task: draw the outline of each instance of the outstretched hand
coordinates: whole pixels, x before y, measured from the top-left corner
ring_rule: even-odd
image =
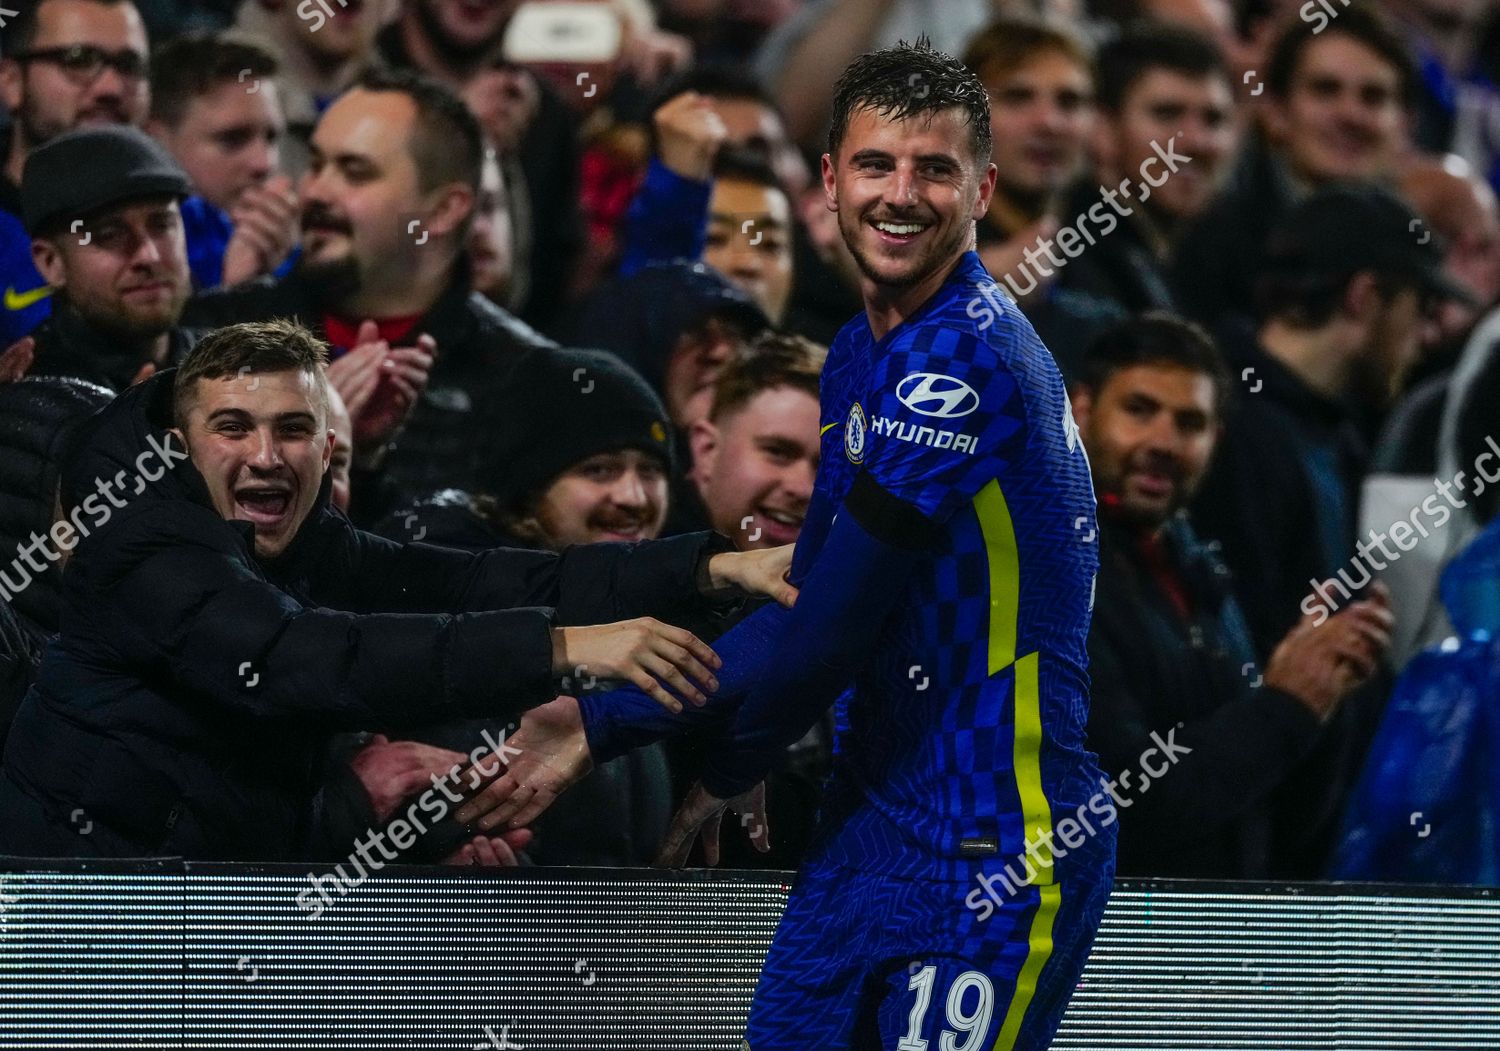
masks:
[[[785,607],[792,607],[799,593],[797,588],[787,582],[786,577],[790,569],[795,545],[787,544],[778,547],[745,551],[723,552],[711,556],[708,564],[709,576],[714,587],[735,586],[749,594],[769,596]]]
[[[746,827],[752,843],[759,852],[764,853],[770,850],[765,784],[761,781],[745,793],[728,800],[721,799],[707,792],[700,783],[695,783],[677,812],[653,864],[658,867],[680,868],[685,865],[694,841],[701,836],[706,864],[716,866],[720,860],[719,833],[725,808],[737,816],[742,827]]]
[[[504,827],[517,829],[536,819],[564,791],[593,769],[577,699],[562,695],[552,701],[532,709],[523,716],[518,730],[507,739],[501,758],[506,762],[498,778],[492,761],[481,760],[462,775],[459,783],[477,786],[486,776],[496,779],[475,793],[455,812],[456,821],[484,832]]]

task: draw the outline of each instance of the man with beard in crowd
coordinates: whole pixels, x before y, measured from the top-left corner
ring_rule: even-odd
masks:
[[[555,345],[472,290],[463,251],[479,190],[483,146],[477,122],[453,92],[417,74],[369,73],[324,113],[312,138],[312,165],[301,183],[303,251],[298,266],[282,280],[267,279],[193,300],[186,315],[195,325],[292,316],[327,338],[335,356],[329,375],[355,420],[354,517],[373,522],[391,509],[445,487],[474,488],[487,433],[515,399],[524,398],[528,354],[548,354]]]
[[[191,288],[180,203],[192,191],[185,174],[161,145],[136,128],[120,126],[77,130],[55,138],[31,154],[26,166],[21,195],[34,260],[55,293],[55,312],[22,344],[30,344],[35,358],[32,373],[82,378],[117,391],[179,360],[194,341],[194,334],[178,325]]]
[[[1276,852],[1276,822],[1324,809],[1303,797],[1285,799],[1277,790],[1309,755],[1341,701],[1370,677],[1388,646],[1393,619],[1381,592],[1315,624],[1309,615],[1277,644],[1261,675],[1247,625],[1233,596],[1229,574],[1213,550],[1196,538],[1185,510],[1212,458],[1231,381],[1226,365],[1202,330],[1165,314],[1146,314],[1109,331],[1087,351],[1072,389],[1072,407],[1089,459],[1099,504],[1100,571],[1089,643],[1091,694],[1088,743],[1129,805],[1120,813],[1119,870],[1128,875],[1226,879],[1317,878],[1321,873],[1284,864]]]
[[[49,313],[49,287],[32,262],[21,215],[19,192],[26,160],[35,149],[64,132],[90,124],[141,124],[146,117],[149,99],[147,34],[138,12],[130,0],[38,0],[20,6],[6,27],[0,64],[0,100],[12,116],[0,173],[0,285],[4,298],[0,319],[0,348],[33,330]]]

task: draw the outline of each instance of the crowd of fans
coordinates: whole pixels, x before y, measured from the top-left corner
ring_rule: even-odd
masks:
[[[860,310],[859,272],[825,203],[823,143],[836,73],[859,53],[925,34],[976,72],[990,93],[997,187],[976,236],[980,260],[1035,327],[1067,380],[1099,503],[1100,568],[1091,641],[1091,745],[1116,777],[1166,734],[1192,751],[1120,813],[1122,875],[1318,878],[1393,683],[1411,656],[1451,632],[1435,596],[1442,568],[1494,519],[1497,488],[1454,501],[1411,554],[1368,572],[1374,535],[1413,515],[1412,483],[1483,460],[1500,416],[1500,330],[1484,319],[1500,300],[1500,8],[1471,0],[1347,0],[1327,5],[1248,0],[602,0],[583,6],[509,0],[26,0],[0,30],[0,287],[0,691],[6,800],[69,768],[62,739],[36,754],[35,727],[11,726],[63,621],[63,560],[22,554],[72,507],[62,472],[84,418],[235,324],[292,320],[329,347],[332,503],[360,528],[400,543],[552,553],[559,573],[623,574],[612,560],[577,561],[578,545],[683,537],[638,605],[709,642],[752,603],[693,585],[707,550],[752,551],[796,542],[821,457],[818,373],[836,331]],[[180,818],[172,789],[127,778],[95,786],[94,832],[4,839],[82,855],[158,845],[203,856],[336,858],[512,713],[417,703],[398,734],[381,697],[327,719],[308,709],[309,737],[280,740],[296,706],[263,723],[226,711],[244,752],[215,755],[197,713],[161,733],[208,750],[183,776],[204,794],[239,792],[244,767],[262,763],[308,791],[260,801],[233,834],[164,835]],[[630,865],[648,862],[706,743],[692,737],[605,763],[521,836],[430,836],[408,860]],[[772,853],[725,843],[732,863],[795,866],[837,734],[827,724],[799,744],[770,785]],[[100,614],[90,632],[188,631],[187,595],[133,595],[134,626]],[[359,547],[369,569],[436,592],[472,570],[436,559],[416,575]],[[319,605],[354,601],[327,563],[289,588]],[[110,795],[142,797],[150,829],[108,822]],[[382,667],[367,653],[341,670],[362,683]],[[100,596],[116,585],[93,572],[76,591]],[[182,773],[184,761],[162,753],[144,765]],[[54,642],[47,660],[88,663]]]

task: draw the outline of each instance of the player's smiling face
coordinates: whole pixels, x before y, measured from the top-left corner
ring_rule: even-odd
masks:
[[[973,244],[973,222],[986,213],[995,182],[995,166],[975,157],[964,110],[956,107],[898,119],[864,107],[852,112],[837,157],[823,156],[823,178],[828,207],[838,213],[840,230],[866,280],[878,287],[895,290],[912,288],[941,275]]]

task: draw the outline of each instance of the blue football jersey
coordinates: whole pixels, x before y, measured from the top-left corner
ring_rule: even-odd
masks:
[[[942,526],[940,543],[913,555],[918,561],[891,616],[864,629],[880,633],[874,656],[838,704],[838,751],[813,854],[854,868],[913,878],[964,880],[1017,863],[1032,843],[1052,844],[1056,821],[1081,815],[1087,831],[1068,837],[1075,847],[1032,851],[1054,863],[1040,865],[1034,884],[1063,879],[1071,864],[1097,868],[1101,850],[1112,854],[1114,811],[1097,805],[1101,774],[1084,744],[1089,692],[1086,647],[1098,560],[1092,482],[1060,373],[1029,323],[970,252],[924,307],[878,341],[863,314],[841,329],[831,349],[821,380],[822,456],[813,507],[835,516],[859,471]],[[809,522],[802,539],[817,547],[828,522]]]

